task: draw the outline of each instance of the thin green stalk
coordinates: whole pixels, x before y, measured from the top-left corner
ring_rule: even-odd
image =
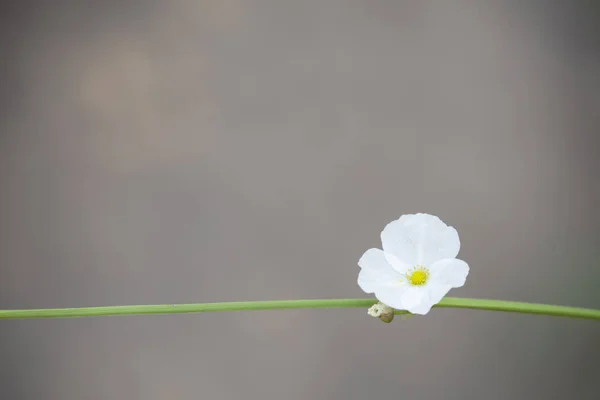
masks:
[[[209,312],[242,311],[257,310],[286,309],[335,308],[367,308],[378,302],[374,299],[317,299],[313,300],[291,300],[211,303],[188,304],[148,305],[112,306],[98,307],[44,309],[0,310],[0,320],[7,319],[69,318],[80,317],[130,315],[169,314],[183,314]],[[433,307],[448,308],[462,308],[553,316],[600,320],[600,310],[541,304],[482,299],[456,298],[448,297]],[[407,312],[398,311],[399,314]]]
[[[495,311],[553,316],[585,319],[600,320],[600,310],[594,309],[574,307],[555,305],[509,301],[482,299],[456,298],[449,297],[444,299],[433,307],[452,308],[462,308]]]

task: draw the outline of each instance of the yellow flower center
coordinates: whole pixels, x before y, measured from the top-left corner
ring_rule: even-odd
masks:
[[[410,270],[406,273],[406,277],[409,283],[414,286],[420,286],[424,285],[427,281],[429,277],[430,273],[428,269],[420,265],[416,265],[415,267]]]

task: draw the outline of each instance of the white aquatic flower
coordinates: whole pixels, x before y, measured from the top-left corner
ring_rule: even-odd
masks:
[[[456,258],[460,248],[460,241],[456,229],[448,226],[437,217],[429,214],[407,214],[388,224],[381,233],[381,237],[383,250],[373,248],[366,251],[357,264],[362,268],[358,277],[358,284],[363,291],[374,294],[379,301],[398,310],[406,310],[411,313],[423,315],[428,313],[433,305],[437,304],[451,289],[463,286],[469,271],[467,263]]]

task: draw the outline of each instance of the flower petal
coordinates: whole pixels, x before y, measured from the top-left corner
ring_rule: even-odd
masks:
[[[412,305],[404,301],[404,305],[407,310],[413,314],[424,315],[428,313],[434,305],[440,302],[444,297],[452,288],[450,285],[443,285],[434,283],[426,286],[428,287],[420,290],[424,293],[418,294],[422,298],[417,303],[417,296],[411,293],[413,297],[409,300],[413,301]]]
[[[404,263],[412,265],[421,264],[427,266],[441,259],[457,257],[460,247],[460,243],[457,231],[453,227],[449,227],[437,217],[429,214],[409,214],[401,216],[398,220],[390,222],[381,233],[381,237],[384,251],[392,254]]]
[[[387,283],[398,282],[402,276],[392,268],[392,267],[387,261],[383,251],[379,249],[372,248],[366,251],[360,259],[358,265],[362,268],[358,277],[358,284],[365,293],[372,293],[380,286]]]
[[[450,259],[446,259],[440,260],[430,265],[429,269],[430,269],[432,281],[438,284],[448,285],[455,288],[463,286],[469,273],[469,267],[467,263],[459,259],[452,258]]]
[[[374,292],[375,296],[379,301],[388,306],[397,309],[403,309],[402,297],[409,287],[405,284],[400,283],[396,282],[398,283],[380,285]]]
[[[432,306],[440,302],[452,288],[452,286],[447,284],[431,283],[428,288],[429,292],[429,296]]]
[[[424,315],[428,313],[434,305],[440,302],[446,294],[450,291],[452,287],[451,285],[447,285],[435,283],[433,283],[427,286],[428,298],[410,311],[414,314]]]
[[[392,267],[396,271],[401,274],[405,274],[409,271],[412,266],[403,262],[394,255],[390,253],[386,253],[384,252],[385,257],[387,261]]]
[[[409,286],[402,296],[402,308],[400,309],[406,310],[412,313],[420,307],[423,302],[427,302],[429,296],[427,290],[421,288],[413,287]]]
[[[426,315],[431,309],[433,305],[434,304],[430,301],[423,301],[418,305],[412,308],[410,311],[412,314],[421,315]]]

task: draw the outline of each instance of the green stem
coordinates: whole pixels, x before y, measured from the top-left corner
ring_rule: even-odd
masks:
[[[534,303],[481,299],[457,298],[449,297],[444,299],[433,307],[452,308],[460,308],[507,312],[526,314],[531,314],[575,318],[596,320],[600,320],[600,310],[594,309],[573,307],[554,305]]]
[[[293,300],[271,301],[236,302],[185,304],[115,306],[74,308],[9,310],[0,310],[0,319],[70,318],[77,317],[161,314],[180,314],[213,312],[284,309],[335,308],[367,308],[376,303],[376,299],[319,299],[315,300]],[[600,310],[541,304],[482,299],[454,298],[448,297],[433,307],[448,308],[462,308],[554,316],[600,320]],[[399,315],[406,312],[398,310]]]

